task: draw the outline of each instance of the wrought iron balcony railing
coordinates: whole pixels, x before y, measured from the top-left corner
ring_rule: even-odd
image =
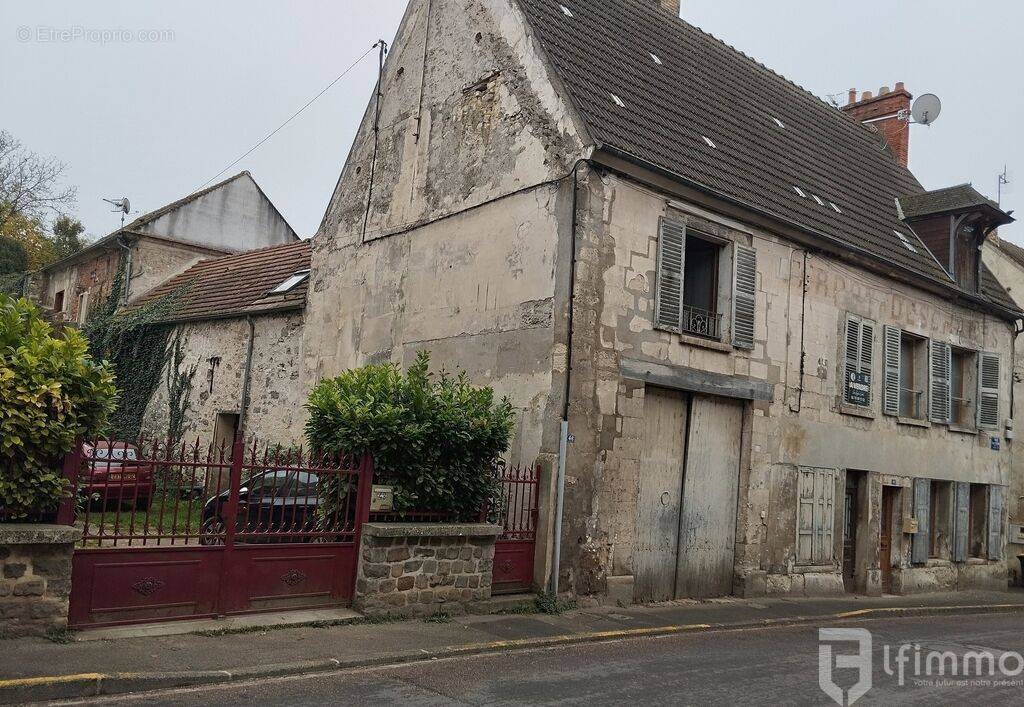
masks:
[[[682,333],[720,341],[722,333],[722,315],[687,305],[682,305],[681,328]]]

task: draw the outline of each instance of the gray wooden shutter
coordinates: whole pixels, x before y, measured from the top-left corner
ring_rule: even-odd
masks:
[[[884,366],[883,409],[884,414],[896,416],[900,414],[900,395],[901,383],[900,379],[901,363],[901,348],[902,330],[896,327],[884,326]]]
[[[861,323],[859,319],[848,315],[846,329],[845,354],[845,374],[843,385],[844,402],[849,403],[849,383],[851,375],[859,371],[861,331]]]
[[[918,529],[912,540],[912,563],[925,564],[930,556],[930,524],[931,480],[919,478],[914,480],[914,515],[918,524]]]
[[[931,340],[929,344],[929,417],[932,422],[939,423],[948,423],[951,415],[951,349],[948,343]]]
[[[955,503],[953,549],[953,562],[966,562],[968,549],[970,529],[969,525],[970,515],[969,511],[970,497],[970,484],[966,482],[956,482],[955,487]]]
[[[734,248],[733,309],[732,334],[732,345],[737,348],[750,350],[754,348],[756,308],[756,287],[757,257],[756,250],[737,243]]]
[[[1003,559],[1003,542],[1002,523],[1005,487],[993,485],[989,486],[988,509],[988,559],[993,560]]]
[[[1000,415],[999,407],[1000,377],[1000,359],[997,354],[982,352],[978,356],[978,386],[977,425],[980,429],[995,430],[999,429]]]
[[[658,250],[656,282],[655,327],[661,329],[676,332],[681,331],[682,301],[686,230],[685,224],[665,218],[661,222]]]
[[[823,565],[832,562],[834,554],[834,507],[836,478],[834,470],[802,467],[798,472],[797,564],[812,564]]]

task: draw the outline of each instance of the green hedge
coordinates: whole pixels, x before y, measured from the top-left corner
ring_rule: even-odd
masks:
[[[311,448],[330,453],[373,454],[376,479],[394,484],[396,510],[450,511],[463,521],[476,520],[482,506],[493,498],[498,487],[493,474],[494,464],[508,449],[513,426],[513,411],[508,399],[497,400],[492,388],[471,386],[465,374],[433,376],[429,371],[430,355],[422,352],[405,375],[393,364],[377,364],[351,370],[338,377],[321,382],[311,394],[307,406],[309,416],[305,433]]]
[[[72,449],[77,438],[98,433],[113,406],[115,391],[113,375],[105,364],[97,363],[87,352],[87,342],[76,329],[66,328],[58,338],[35,307],[24,299],[16,300],[0,294],[0,518],[11,520],[43,517],[54,511],[66,491],[61,472],[63,456]]]

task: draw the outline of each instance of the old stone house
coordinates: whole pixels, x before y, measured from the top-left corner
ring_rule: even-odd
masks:
[[[111,295],[118,270],[123,261],[128,277],[121,294],[126,304],[135,301],[149,291],[202,259],[296,241],[297,236],[248,171],[236,175],[141,216],[75,254],[48,266],[34,275],[30,291],[57,319],[67,323],[80,324]]]
[[[303,314],[310,264],[310,241],[298,241],[239,254],[204,260],[161,285],[139,300],[139,304],[171,297],[172,311],[162,322],[174,325],[161,384],[150,400],[142,420],[145,433],[162,439],[168,432],[172,405],[185,412],[181,432],[188,442],[229,446],[237,433],[244,429],[248,438],[264,444],[290,446],[301,441],[306,393],[299,380],[302,361]],[[171,388],[185,391],[181,398],[172,402]],[[175,381],[184,381],[186,385],[174,386]]]
[[[977,256],[991,230],[1011,219],[986,201],[960,205],[952,220],[944,192],[926,192],[906,167],[908,123],[888,106],[911,98],[902,86],[837,109],[678,17],[678,3],[649,0],[412,0],[313,246],[304,342],[303,385],[371,361],[409,362],[420,349],[510,397],[520,414],[512,457],[565,465],[561,535],[556,537],[558,478],[554,470],[544,491],[537,582],[551,579],[556,542],[561,589],[641,601],[688,596],[897,592],[1005,586],[1011,364],[1018,308]]]
[[[1007,566],[1013,583],[1019,586],[1024,585],[1021,563],[1017,556],[1024,554],[1024,447],[1019,443],[1011,445],[1011,473],[1007,508],[1009,520],[1007,539]],[[983,252],[984,262],[1019,306],[1024,308],[1024,248],[994,235],[986,241]],[[1013,347],[1013,364],[1010,417],[1014,417],[1014,412],[1024,392],[1024,350],[1018,345]]]

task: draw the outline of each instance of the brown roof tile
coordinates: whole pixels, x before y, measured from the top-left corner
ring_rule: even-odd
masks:
[[[271,296],[269,292],[297,272],[310,270],[311,243],[307,240],[202,261],[148,293],[135,306],[179,292],[180,296],[172,314],[164,320],[169,322],[190,321],[244,316],[250,314],[299,309],[305,306],[308,278],[284,294]]]

